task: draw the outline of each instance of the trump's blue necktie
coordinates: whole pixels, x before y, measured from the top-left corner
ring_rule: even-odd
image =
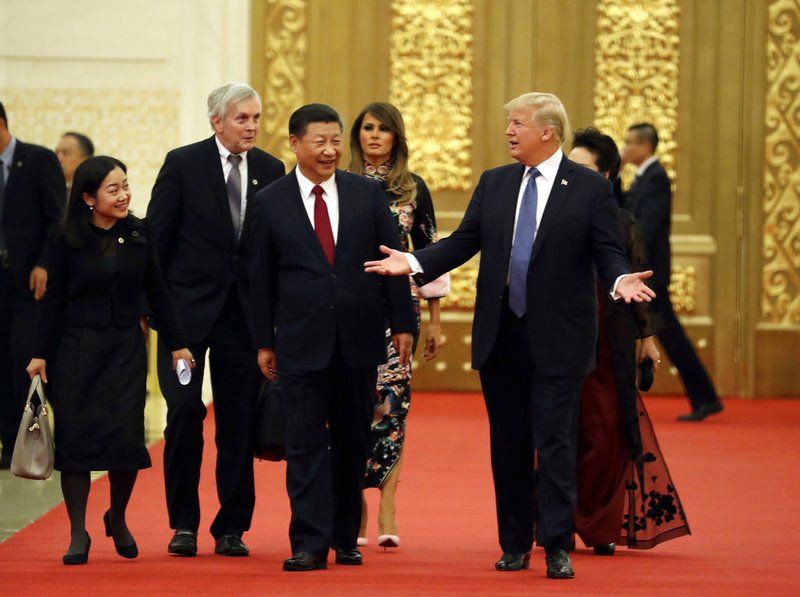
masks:
[[[538,198],[536,179],[541,173],[535,168],[530,168],[528,181],[522,196],[511,255],[509,290],[509,307],[518,317],[522,317],[526,312],[526,288],[527,274],[537,227],[536,217]]]

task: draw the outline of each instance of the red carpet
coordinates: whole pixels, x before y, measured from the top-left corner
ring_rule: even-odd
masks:
[[[207,530],[215,510],[212,434],[208,434],[202,485],[203,526],[200,538],[200,556],[193,559],[174,558],[165,553],[170,534],[166,515],[161,466],[162,443],[153,447],[154,468],[141,473],[130,507],[129,522],[142,554],[132,562],[116,556],[111,540],[103,537],[101,516],[108,503],[108,484],[105,478],[93,483],[87,527],[93,539],[88,566],[64,567],[60,558],[68,543],[67,517],[62,505],[0,545],[0,595],[234,594],[239,595],[510,595],[540,593],[551,595],[800,595],[800,561],[795,540],[800,533],[800,476],[796,458],[800,451],[800,401],[728,400],[725,412],[700,424],[679,424],[673,419],[688,407],[684,399],[650,398],[647,403],[694,534],[659,546],[650,551],[618,550],[616,557],[597,557],[580,548],[573,558],[577,576],[572,582],[545,579],[543,551],[536,548],[530,571],[502,574],[492,569],[498,552],[488,453],[488,432],[481,396],[415,393],[398,505],[402,547],[386,554],[375,546],[377,492],[370,492],[370,542],[362,569],[331,565],[326,572],[283,573],[280,565],[288,555],[288,502],[284,490],[284,464],[257,462],[258,501],[252,530],[244,538],[253,555],[243,559],[213,556],[213,542]]]

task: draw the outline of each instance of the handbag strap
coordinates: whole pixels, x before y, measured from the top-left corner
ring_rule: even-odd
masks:
[[[32,401],[34,394],[38,395],[41,405],[45,406],[45,396],[40,375],[36,374],[31,381],[25,407],[26,409],[30,407],[35,414],[37,409],[33,406]]]

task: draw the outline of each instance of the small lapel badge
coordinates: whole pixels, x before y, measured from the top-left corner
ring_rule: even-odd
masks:
[[[252,182],[253,185],[257,185],[258,184],[258,180],[257,179],[253,179]]]
[[[561,185],[563,186],[567,186],[568,185],[568,181],[566,179],[562,179],[561,181]]]
[[[23,162],[22,161],[18,161],[17,163],[17,167],[20,168],[23,166]]]
[[[125,241],[123,237],[118,237],[118,243],[120,244],[124,244]]]

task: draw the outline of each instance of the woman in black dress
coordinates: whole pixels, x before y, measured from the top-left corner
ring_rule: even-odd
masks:
[[[403,119],[398,109],[392,104],[380,102],[367,105],[355,120],[351,130],[350,141],[351,156],[350,171],[378,180],[384,189],[389,206],[396,222],[403,250],[421,249],[437,240],[436,222],[431,196],[424,180],[408,170],[408,150]],[[407,367],[400,365],[392,343],[391,331],[386,327],[388,362],[378,368],[378,402],[372,427],[372,439],[364,486],[379,488],[381,493],[378,521],[378,544],[385,548],[399,546],[399,535],[395,518],[395,497],[405,436],[406,420],[410,404],[411,364]],[[439,301],[449,291],[449,275],[445,274],[441,279],[418,289],[411,281],[409,287],[417,318],[417,326],[413,346],[415,351],[419,337],[420,315],[420,297],[427,300],[429,319],[424,342],[423,358],[429,360],[437,357],[441,344],[441,334]],[[358,545],[366,545],[367,508],[366,501],[362,499],[362,519]]]
[[[144,441],[144,410],[146,394],[147,356],[141,322],[146,298],[160,325],[160,332],[173,353],[173,367],[181,358],[192,368],[195,363],[177,324],[146,222],[129,214],[130,193],[124,164],[113,158],[102,156],[88,158],[77,168],[63,224],[51,232],[50,247],[52,258],[33,358],[26,369],[31,377],[39,373],[48,386],[55,413],[55,468],[61,471],[61,485],[71,526],[71,543],[63,559],[64,564],[86,564],[91,541],[84,524],[92,470],[109,470],[111,503],[103,518],[106,535],[112,537],[118,554],[133,559],[139,552],[125,521],[125,511],[139,470],[152,465]]]

